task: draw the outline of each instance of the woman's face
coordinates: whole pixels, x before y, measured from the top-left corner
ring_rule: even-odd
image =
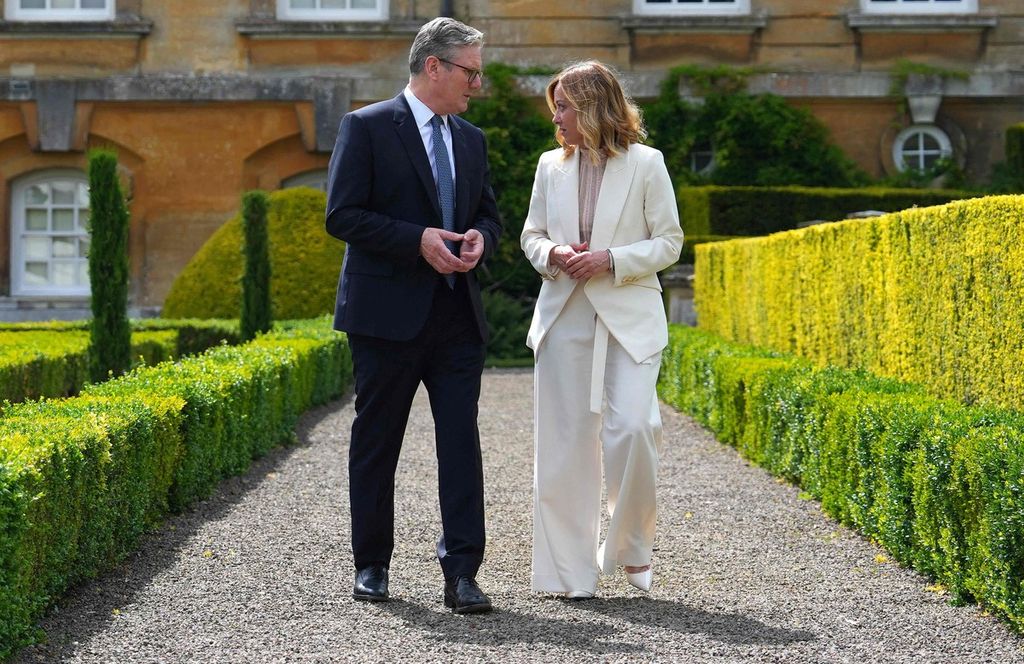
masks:
[[[555,107],[555,111],[552,122],[559,127],[559,133],[566,144],[583,147],[584,139],[578,128],[577,121],[577,112],[568,101],[563,92],[561,85],[557,84],[552,94]]]

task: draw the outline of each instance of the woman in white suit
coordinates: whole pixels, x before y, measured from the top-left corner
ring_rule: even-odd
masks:
[[[674,191],[661,153],[640,143],[646,136],[639,111],[607,66],[592,60],[565,68],[550,81],[546,94],[561,148],[543,154],[539,160],[530,207],[521,238],[523,251],[543,279],[527,342],[535,354],[535,470],[533,591],[563,593],[571,599],[593,598],[600,573],[610,574],[623,565],[629,583],[645,591],[651,588],[656,503],[655,486],[662,426],[655,391],[662,349],[667,345],[667,322],[656,272],[677,262],[683,240]],[[602,460],[610,521],[604,542],[600,543]]]

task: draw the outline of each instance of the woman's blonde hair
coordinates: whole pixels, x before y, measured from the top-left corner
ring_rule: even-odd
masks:
[[[611,68],[598,61],[591,60],[570,65],[555,75],[547,85],[546,98],[551,112],[555,114],[554,89],[561,85],[562,93],[577,113],[577,125],[594,162],[599,161],[599,155],[610,157],[628,150],[629,144],[642,142],[647,136],[640,110],[632,99],[626,95]],[[576,146],[566,144],[556,129],[556,139],[562,146],[567,157],[574,153]]]

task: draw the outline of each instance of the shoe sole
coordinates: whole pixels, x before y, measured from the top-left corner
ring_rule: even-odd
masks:
[[[447,598],[446,597],[444,603],[447,608],[452,609],[453,613],[461,615],[466,614],[484,613],[492,611],[492,606],[490,603],[482,604],[478,604],[461,607],[456,607],[455,603]]]
[[[386,596],[353,593],[352,596],[353,599],[358,601],[379,602],[385,602],[390,601],[390,597]]]

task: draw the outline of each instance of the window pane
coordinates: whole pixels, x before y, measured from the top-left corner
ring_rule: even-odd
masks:
[[[25,258],[29,260],[45,260],[49,259],[51,251],[49,238],[45,237],[29,237],[25,239]]]
[[[942,149],[941,148],[937,140],[932,136],[928,134],[922,134],[923,148],[927,150],[933,150],[937,151]]]
[[[316,7],[315,0],[290,0],[290,9],[315,9]]]
[[[56,286],[68,287],[76,285],[77,281],[77,266],[75,262],[62,262],[53,262],[53,277],[52,284]]]
[[[43,184],[44,185],[34,185],[28,188],[26,192],[25,199],[26,205],[38,205],[45,204],[49,199],[49,189],[47,185]]]
[[[106,0],[81,0],[81,9],[106,9]]]
[[[321,0],[321,9],[347,9],[347,0]]]
[[[89,232],[89,210],[78,210],[78,221],[77,228],[82,232]]]
[[[53,230],[58,231],[74,231],[74,210],[69,210],[57,209],[53,211]]]
[[[88,187],[85,183],[79,183],[77,187],[77,197],[76,201],[78,205],[88,207],[89,204]]]
[[[26,262],[24,280],[27,286],[45,286],[48,282],[48,264],[44,262]]]
[[[45,9],[45,0],[21,0],[20,5],[20,9]]]
[[[75,9],[75,0],[51,0],[51,9]]]
[[[924,155],[922,160],[923,164],[922,170],[927,170],[936,165],[940,158],[940,154],[934,154],[930,153]]]
[[[90,241],[88,237],[84,238],[79,238],[79,251],[78,256],[82,258],[87,258],[90,245]]]
[[[54,237],[52,246],[53,248],[53,257],[60,258],[65,258],[76,257],[78,252],[76,238],[72,237]]]
[[[31,231],[48,231],[48,217],[47,210],[43,209],[28,209],[26,212],[26,230]]]
[[[75,184],[70,182],[56,182],[52,183],[53,201],[56,204],[74,204],[76,188]]]
[[[352,9],[377,9],[377,0],[352,0]]]
[[[78,285],[89,285],[90,283],[88,268],[88,262],[84,261],[80,261],[78,265]]]

